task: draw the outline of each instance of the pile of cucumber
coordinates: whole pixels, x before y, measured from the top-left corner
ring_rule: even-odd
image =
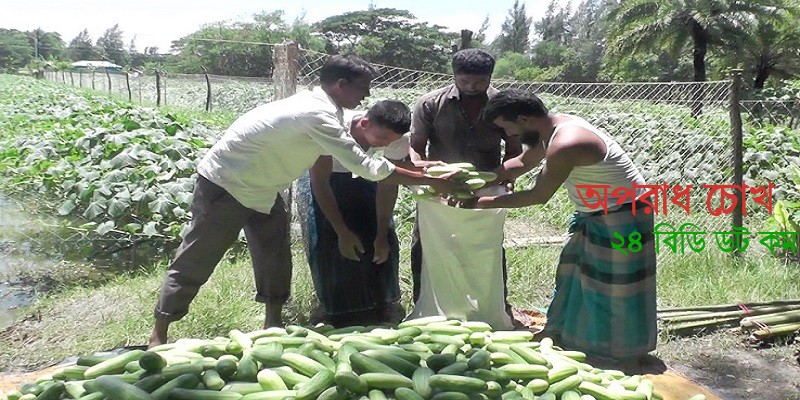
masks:
[[[663,398],[653,390],[653,383],[641,376],[628,376],[622,371],[597,369],[584,362],[585,354],[560,348],[547,338],[535,342],[530,331],[494,331],[484,322],[463,322],[442,317],[426,317],[402,322],[396,327],[353,327],[334,329],[330,326],[271,328],[247,333],[235,329],[227,336],[208,340],[182,339],[144,351],[140,349],[103,357],[80,356],[76,365],[66,366],[36,381],[22,384],[19,390],[0,395],[0,399],[19,400],[55,400],[59,399],[110,400],[387,400],[647,400]]]
[[[493,181],[498,177],[494,172],[476,171],[474,164],[462,162],[428,167],[425,174],[436,177],[451,173],[456,173],[451,179],[464,183],[468,186],[468,190],[459,191],[449,194],[445,194],[437,193],[433,187],[426,185],[421,186],[412,192],[412,196],[415,200],[436,198],[449,195],[458,199],[468,199],[474,197],[474,191],[483,187],[488,183]]]

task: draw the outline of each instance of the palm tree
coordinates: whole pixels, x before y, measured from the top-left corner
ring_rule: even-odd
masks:
[[[732,38],[739,38],[747,34],[747,28],[757,21],[774,18],[778,10],[787,10],[784,0],[622,0],[618,6],[610,12],[609,51],[618,53],[651,52],[668,49],[674,56],[691,44],[693,61],[694,81],[701,82],[706,80],[706,57],[710,47],[720,45]]]
[[[788,17],[779,21],[759,21],[751,35],[746,36],[735,48],[741,55],[740,59],[743,65],[747,65],[753,74],[753,89],[759,90],[764,88],[765,82],[772,76],[778,78],[789,78],[800,74],[800,22],[793,18]]]

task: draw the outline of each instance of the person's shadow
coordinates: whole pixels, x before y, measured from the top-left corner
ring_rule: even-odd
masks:
[[[597,368],[617,370],[621,371],[630,376],[635,375],[641,375],[650,374],[657,375],[666,372],[668,368],[666,364],[659,358],[649,354],[638,359],[622,361],[589,355],[586,356],[584,362]]]

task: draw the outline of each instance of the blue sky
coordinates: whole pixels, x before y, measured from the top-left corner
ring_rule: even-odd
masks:
[[[24,30],[42,29],[59,33],[67,43],[86,28],[94,41],[106,30],[117,23],[124,34],[126,45],[136,36],[136,46],[140,51],[149,46],[158,46],[161,51],[167,51],[171,42],[195,31],[203,24],[226,20],[249,20],[252,15],[260,11],[284,10],[288,22],[305,12],[307,22],[315,22],[329,16],[368,8],[371,0],[294,0],[286,1],[264,0],[132,0],[128,1],[108,0],[0,0],[0,28]],[[455,32],[464,29],[478,30],[487,14],[490,19],[489,37],[493,37],[499,32],[501,24],[513,4],[513,0],[407,0],[403,1],[373,0],[375,6],[410,10],[419,20],[446,26]],[[544,14],[549,0],[521,0],[526,6],[528,15],[536,21]]]

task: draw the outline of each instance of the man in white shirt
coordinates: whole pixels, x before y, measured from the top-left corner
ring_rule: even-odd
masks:
[[[367,179],[395,184],[430,184],[445,192],[459,189],[462,185],[449,181],[448,177],[433,178],[417,172],[399,168],[384,158],[368,156],[348,133],[343,116],[343,108],[355,108],[368,95],[375,69],[355,55],[330,57],[320,71],[320,87],[257,107],[238,118],[198,164],[198,176],[191,208],[193,217],[192,225],[167,272],[155,310],[155,324],[149,343],[150,347],[167,342],[168,325],[184,316],[200,287],[207,281],[220,259],[237,238],[240,230],[244,229],[253,262],[257,293],[255,300],[266,304],[264,327],[280,325],[283,305],[289,297],[292,271],[288,212],[279,193],[287,188],[323,155],[332,155],[347,169]]]

